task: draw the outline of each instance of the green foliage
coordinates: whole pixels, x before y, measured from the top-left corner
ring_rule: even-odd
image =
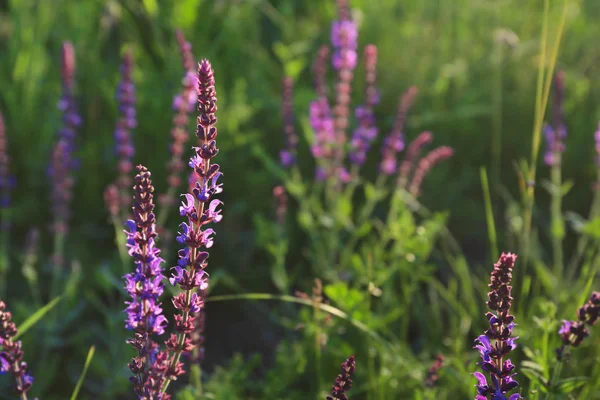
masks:
[[[65,399],[77,384],[80,399],[119,399],[132,397],[127,364],[134,352],[125,344],[123,275],[133,267],[125,255],[120,221],[108,221],[101,192],[116,177],[113,136],[116,114],[114,96],[121,53],[129,46],[134,50],[139,125],[135,130],[136,162],[149,166],[160,194],[166,189],[171,100],[179,89],[182,74],[174,31],[182,28],[197,58],[209,57],[215,69],[219,104],[219,161],[225,176],[224,213],[210,257],[211,291],[207,307],[206,359],[202,365],[201,389],[184,379],[175,383],[176,399],[297,399],[325,397],[344,358],[355,353],[358,363],[351,399],[451,399],[472,397],[477,358],[472,340],[484,331],[489,274],[498,250],[527,249],[528,255],[517,260],[513,293],[519,346],[513,358],[524,397],[541,399],[596,398],[600,392],[600,333],[596,330],[560,364],[556,359],[561,319],[575,319],[577,310],[597,286],[600,239],[600,195],[586,190],[595,180],[593,133],[600,115],[598,45],[600,8],[596,0],[567,0],[564,35],[556,65],[566,73],[565,117],[569,133],[561,171],[553,171],[538,164],[536,196],[530,235],[525,238],[527,203],[520,196],[533,167],[522,160],[529,156],[534,115],[545,116],[536,101],[536,70],[552,61],[540,59],[543,1],[441,1],[351,0],[354,16],[360,25],[359,43],[378,45],[378,81],[382,100],[375,112],[383,135],[391,129],[399,95],[412,84],[419,86],[419,97],[408,121],[407,140],[426,128],[435,132],[435,143],[452,145],[456,159],[429,175],[418,200],[389,182],[375,180],[381,139],[376,140],[360,179],[341,192],[333,182],[313,183],[312,132],[307,119],[309,102],[313,99],[311,64],[318,47],[329,40],[329,24],[335,16],[334,1],[252,0],[187,0],[164,2],[155,0],[61,1],[11,0],[0,6],[0,109],[6,120],[11,165],[18,181],[11,210],[2,214],[2,222],[11,221],[12,233],[2,232],[0,251],[0,289],[6,288],[6,301],[18,322],[26,358],[35,376],[32,398]],[[52,217],[45,173],[61,117],[55,106],[60,95],[59,49],[63,40],[72,40],[77,55],[76,94],[84,124],[77,140],[80,165],[76,178],[71,231],[65,239],[65,269],[51,288],[51,244],[55,237],[46,230]],[[276,160],[281,145],[280,82],[285,74],[294,80],[300,168],[285,171]],[[285,221],[276,221],[272,187],[283,184],[290,199]],[[552,2],[548,10],[548,54],[561,20],[562,2]],[[425,375],[438,351],[447,357],[434,388],[424,386]],[[42,229],[40,248],[28,255],[22,240],[33,225]],[[177,248],[174,240],[159,242],[168,268],[174,264]],[[353,105],[360,104],[363,82],[362,67],[357,68]],[[175,233],[180,218],[172,209],[166,228]],[[3,396],[10,382],[2,376],[0,390]],[[98,351],[83,364],[90,345]]]

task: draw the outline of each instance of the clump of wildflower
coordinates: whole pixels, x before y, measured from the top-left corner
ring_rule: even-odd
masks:
[[[132,52],[129,50],[124,54],[120,68],[121,74],[121,80],[116,89],[116,98],[118,105],[119,117],[114,134],[116,146],[116,152],[119,159],[118,164],[119,176],[117,182],[117,186],[120,192],[120,208],[124,214],[131,203],[129,192],[131,185],[131,172],[133,169],[133,158],[135,151],[131,134],[133,129],[137,126],[135,105],[136,103],[135,86],[132,79],[133,61]]]
[[[355,111],[355,117],[357,118],[359,125],[355,130],[353,135],[349,157],[350,162],[358,166],[363,165],[366,160],[366,156],[372,142],[377,136],[378,130],[375,124],[375,120],[373,108],[380,102],[378,90],[375,86],[376,76],[377,54],[377,47],[374,45],[366,45],[364,52],[365,74],[366,89],[365,92],[365,104],[357,107]]]
[[[555,74],[554,82],[553,120],[551,124],[544,124],[543,131],[546,141],[546,150],[544,158],[545,163],[550,166],[560,165],[562,153],[565,151],[565,146],[564,141],[567,135],[567,130],[564,122],[563,109],[564,91],[565,87],[564,82],[564,72],[560,71]]]
[[[410,185],[409,192],[414,196],[418,196],[422,182],[429,171],[438,163],[449,158],[453,155],[454,151],[451,147],[445,146],[440,146],[430,152],[420,160]]]
[[[136,266],[135,271],[125,276],[126,288],[131,297],[131,301],[127,302],[126,312],[128,316],[126,323],[126,328],[134,331],[135,338],[127,340],[137,351],[139,355],[131,360],[128,366],[134,375],[131,379],[135,392],[140,398],[155,399],[163,399],[160,390],[163,382],[170,371],[165,360],[169,357],[166,351],[161,352],[158,345],[152,337],[164,334],[167,323],[166,319],[162,312],[160,297],[164,290],[162,267],[163,260],[160,256],[160,251],[155,244],[156,240],[155,219],[153,197],[154,188],[152,184],[150,172],[145,167],[140,165],[137,169],[138,173],[135,178],[134,192],[133,219],[126,222],[127,246]]]
[[[8,153],[8,143],[6,135],[4,120],[2,115],[0,112],[0,208],[4,209],[9,207],[11,202],[11,194],[14,184],[14,180],[9,171],[10,157]]]
[[[564,346],[569,346],[578,347],[587,336],[589,336],[589,331],[586,326],[594,326],[600,317],[600,292],[593,292],[587,303],[582,306],[578,311],[577,317],[577,321],[564,320],[559,332]]]
[[[349,400],[345,393],[350,390],[352,386],[353,382],[351,378],[355,371],[355,357],[351,355],[348,359],[341,364],[341,372],[336,378],[334,386],[333,384],[331,395],[326,397],[326,400]]]
[[[177,112],[173,118],[173,126],[170,133],[172,141],[170,147],[171,158],[167,165],[169,171],[168,184],[168,192],[160,198],[161,204],[166,207],[174,205],[176,201],[175,194],[182,183],[181,174],[185,167],[185,163],[183,157],[185,150],[185,146],[189,138],[187,130],[189,123],[189,115],[193,110],[197,102],[196,75],[195,66],[196,64],[191,45],[185,38],[181,31],[177,31],[177,40],[185,72],[182,81],[182,88],[180,93],[175,96],[173,103],[173,109]],[[158,225],[162,225],[162,220]]]
[[[221,174],[218,164],[211,164],[211,159],[217,155],[218,151],[216,144],[217,131],[216,124],[217,99],[214,84],[214,73],[209,60],[202,60],[198,69],[198,99],[197,136],[200,142],[200,147],[194,147],[195,154],[190,160],[189,164],[198,177],[191,193],[185,194],[180,209],[180,215],[187,217],[187,222],[182,223],[177,241],[185,247],[178,252],[179,258],[178,265],[172,268],[173,272],[169,280],[173,286],[178,285],[182,291],[173,298],[173,305],[182,313],[175,316],[175,329],[178,335],[172,335],[166,343],[167,348],[173,353],[171,364],[177,366],[182,352],[189,353],[195,348],[190,334],[194,332],[196,315],[203,306],[203,301],[195,290],[205,290],[208,285],[205,270],[209,254],[206,250],[213,246],[213,229],[205,228],[208,224],[219,222],[222,217],[218,208],[222,204],[220,200],[212,198],[217,194],[222,192],[222,185],[217,182]],[[168,380],[162,390],[168,386]]]
[[[14,341],[14,337],[16,336],[18,331],[14,322],[11,321],[12,316],[10,312],[6,310],[6,304],[0,300],[0,347],[2,351],[0,353],[0,373],[9,373],[15,378],[16,382],[15,390],[20,395],[22,399],[27,399],[27,393],[31,388],[34,379],[27,369],[27,363],[23,361],[24,351],[23,353],[21,341]]]
[[[497,400],[507,399],[504,395],[520,386],[514,378],[516,374],[514,371],[515,367],[507,357],[511,351],[516,348],[515,337],[511,336],[515,325],[514,316],[510,314],[512,302],[511,291],[512,270],[517,256],[510,253],[502,253],[492,272],[489,286],[491,290],[488,294],[487,306],[491,311],[485,314],[490,324],[484,335],[478,337],[474,348],[479,351],[482,361],[478,363],[484,372],[489,374],[492,384],[488,384],[486,376],[480,372],[473,373],[478,380],[476,400],[492,399]],[[521,399],[521,395],[517,393],[510,395],[507,400]]]
[[[439,372],[443,367],[445,358],[442,354],[438,354],[435,360],[428,370],[425,380],[425,386],[429,388],[433,387],[439,379]]]
[[[283,134],[284,132],[285,150],[280,151],[280,161],[284,167],[289,167],[296,163],[296,150],[298,142],[298,137],[295,130],[294,125],[293,98],[293,80],[289,77],[284,77],[282,84],[283,91],[282,100]]]
[[[331,32],[331,40],[334,50],[332,57],[332,63],[334,68],[338,73],[338,77],[335,89],[336,100],[333,111],[336,142],[336,148],[335,148],[337,167],[340,168],[345,155],[344,147],[347,139],[345,134],[349,124],[349,107],[351,100],[353,73],[357,63],[357,44],[358,32],[356,24],[351,18],[349,7],[347,0],[338,0],[338,20],[332,23]]]
[[[398,183],[399,187],[405,188],[408,182],[409,176],[413,169],[422,149],[433,140],[433,135],[427,131],[420,134],[410,143],[405,157],[400,166],[399,170]]]
[[[54,218],[53,229],[55,233],[65,235],[68,229],[67,225],[73,182],[71,171],[76,165],[73,155],[75,144],[76,131],[82,122],[77,110],[73,93],[75,69],[75,52],[71,42],[65,42],[62,47],[61,70],[63,92],[57,108],[63,113],[62,126],[58,134],[58,141],[54,148],[49,173],[52,183],[52,193]]]
[[[414,102],[417,92],[417,87],[411,87],[402,95],[397,114],[395,123],[393,128],[389,135],[386,137],[382,146],[381,153],[382,157],[379,169],[381,173],[388,176],[393,175],[396,171],[396,159],[397,153],[403,151],[405,146],[404,137],[404,132],[407,114]]]

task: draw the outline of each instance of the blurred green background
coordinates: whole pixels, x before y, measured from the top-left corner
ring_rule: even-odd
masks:
[[[182,29],[197,58],[209,58],[215,70],[219,103],[219,159],[224,175],[224,219],[219,226],[209,268],[219,282],[214,293],[273,291],[265,253],[257,243],[255,215],[274,216],[273,187],[281,182],[277,174],[265,167],[265,156],[277,161],[282,142],[281,79],[288,74],[295,80],[295,108],[299,127],[306,124],[309,103],[313,98],[311,65],[318,48],[329,41],[330,24],[337,12],[333,0],[85,0],[0,0],[0,109],[5,116],[12,164],[17,179],[12,216],[12,266],[8,298],[11,303],[28,301],[20,269],[25,234],[35,225],[42,230],[42,255],[51,251],[49,192],[46,170],[61,118],[56,106],[60,93],[60,48],[63,41],[72,40],[77,53],[76,96],[84,122],[77,139],[81,166],[78,171],[67,257],[80,261],[82,278],[78,282],[82,314],[93,322],[78,322],[75,314],[56,348],[64,354],[59,365],[64,374],[53,386],[55,393],[71,393],[62,386],[75,382],[90,343],[105,344],[105,325],[94,304],[111,304],[110,283],[102,271],[117,260],[113,235],[101,193],[116,177],[113,135],[117,113],[114,93],[119,77],[120,55],[128,46],[134,49],[134,78],[138,95],[138,126],[134,134],[136,161],[151,169],[159,193],[166,185],[172,98],[180,88],[182,70],[174,30]],[[449,228],[460,241],[471,264],[488,262],[485,217],[478,168],[488,167],[502,250],[505,223],[512,224],[508,196],[518,198],[515,161],[530,155],[543,1],[534,0],[351,0],[352,12],[359,25],[359,47],[372,42],[379,48],[378,81],[383,101],[376,111],[381,132],[387,133],[392,125],[399,95],[411,85],[419,87],[418,99],[409,117],[406,135],[410,140],[423,130],[433,131],[436,145],[452,145],[456,156],[427,177],[421,201],[430,209],[449,212]],[[570,1],[557,67],[566,73],[565,115],[569,133],[563,174],[577,186],[565,200],[564,209],[584,214],[591,199],[591,185],[595,178],[593,134],[600,118],[600,2],[594,0]],[[267,304],[209,304],[206,369],[227,363],[234,353],[264,352],[263,367],[267,368],[281,330]],[[100,365],[92,365],[85,394],[96,399],[106,383],[97,377],[108,372]],[[309,264],[302,254],[302,237],[292,245],[289,263],[297,269]],[[314,164],[305,139],[300,140],[300,160],[307,177]],[[375,178],[381,134],[374,147],[364,175]],[[36,368],[35,343],[45,338],[25,338],[27,357]],[[554,37],[559,8],[554,1],[550,11],[550,38]],[[15,307],[16,318],[23,318],[32,309],[26,305]],[[308,291],[313,276],[306,276],[294,285]],[[548,200],[545,191],[537,191],[541,208]],[[122,316],[113,317],[115,332],[122,328]],[[125,368],[120,373],[120,388],[127,387]],[[107,290],[96,298],[86,296],[101,287]],[[362,76],[358,70],[355,90],[362,88]],[[171,227],[178,225],[177,213],[172,213]],[[539,173],[543,179],[549,173],[543,166]],[[40,269],[50,264],[42,256]],[[241,336],[237,331],[261,332]],[[547,224],[543,213],[537,221]]]

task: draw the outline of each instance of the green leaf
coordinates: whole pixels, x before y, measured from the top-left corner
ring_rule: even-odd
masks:
[[[570,393],[582,386],[591,379],[589,377],[579,376],[567,378],[560,380],[555,384],[553,386],[558,393]]]
[[[58,296],[50,302],[38,310],[26,320],[18,327],[18,333],[14,336],[14,340],[16,340],[25,333],[53,308],[62,298],[62,296]]]
[[[92,359],[95,351],[95,347],[91,346],[88,353],[81,375],[78,380],[71,397],[71,400],[76,400],[78,394],[85,378],[88,369]]]

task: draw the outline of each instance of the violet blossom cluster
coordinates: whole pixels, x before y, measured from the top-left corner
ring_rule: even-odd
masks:
[[[564,346],[569,346],[578,347],[589,334],[589,330],[585,326],[594,326],[600,317],[600,292],[593,292],[587,303],[582,306],[578,311],[577,316],[577,321],[563,320],[563,323],[558,333],[560,334],[564,350]],[[562,349],[558,352],[559,358],[562,353]]]
[[[53,229],[55,233],[66,234],[68,228],[67,224],[73,183],[72,171],[76,166],[76,162],[73,157],[73,152],[75,148],[75,142],[76,132],[82,121],[78,113],[73,92],[75,73],[75,52],[73,46],[70,42],[65,42],[62,47],[61,70],[63,92],[57,108],[63,113],[62,126],[58,134],[58,141],[53,149],[49,173],[52,183],[52,205],[54,216]]]
[[[507,400],[506,394],[519,386],[518,382],[513,378],[516,374],[514,371],[515,367],[507,357],[517,346],[515,342],[517,338],[511,335],[515,325],[514,316],[510,314],[512,302],[511,289],[512,273],[517,256],[511,253],[502,253],[492,272],[489,286],[491,290],[488,294],[487,306],[491,310],[486,315],[489,322],[489,327],[484,334],[478,337],[474,348],[478,350],[482,360],[478,363],[484,372],[473,372],[477,380],[477,394],[474,400]],[[508,400],[522,399],[520,394],[516,393],[509,396]],[[489,385],[485,373],[489,374],[491,381]]]
[[[424,381],[426,387],[430,388],[434,387],[439,379],[439,371],[443,368],[444,364],[445,358],[442,354],[437,354],[436,358],[428,370],[425,379],[425,383]]]
[[[283,129],[285,149],[280,152],[280,158],[281,164],[285,167],[289,167],[296,163],[296,150],[298,142],[298,137],[296,133],[294,125],[293,98],[293,81],[291,77],[284,77],[282,84],[282,107]]]
[[[6,304],[0,300],[0,374],[9,373],[15,378],[16,382],[15,391],[20,395],[22,399],[27,399],[27,392],[31,389],[33,381],[33,377],[28,371],[27,364],[23,359],[24,354],[21,341],[13,341],[18,332],[15,323],[11,320],[12,316],[10,312],[6,310]]]
[[[138,356],[132,359],[128,366],[134,375],[130,379],[133,384],[134,392],[142,399],[169,399],[161,391],[162,386],[167,377],[176,372],[169,367],[169,355],[167,351],[161,351],[158,344],[152,337],[164,334],[167,323],[167,319],[163,314],[160,298],[164,290],[162,266],[163,260],[160,256],[160,251],[156,246],[156,232],[153,196],[154,188],[152,184],[150,171],[140,164],[137,168],[134,190],[133,219],[126,222],[127,246],[136,266],[135,271],[125,276],[126,289],[132,299],[127,303],[126,314],[127,312],[126,328],[134,331],[135,337],[126,341],[137,350]]]
[[[178,335],[172,335],[166,343],[167,348],[174,354],[172,364],[177,363],[182,353],[191,353],[194,349],[196,340],[191,336],[196,328],[197,313],[203,308],[203,299],[197,292],[206,290],[208,282],[205,270],[209,254],[206,250],[212,247],[214,230],[205,226],[221,221],[222,217],[218,208],[223,202],[212,197],[222,192],[222,184],[217,183],[221,174],[219,164],[211,164],[211,160],[217,155],[216,138],[218,133],[216,125],[217,101],[213,69],[209,61],[204,58],[198,66],[198,112],[196,134],[200,142],[200,147],[193,147],[195,154],[190,160],[189,164],[196,174],[197,178],[191,193],[185,194],[180,209],[180,215],[187,217],[187,222],[182,223],[177,241],[185,247],[178,252],[179,259],[177,265],[173,267],[169,280],[173,286],[179,286],[181,292],[173,298],[173,305],[182,313],[175,316],[175,330]]]
[[[120,206],[121,212],[126,213],[127,210],[131,203],[129,192],[131,185],[131,172],[133,169],[133,158],[135,150],[132,138],[132,130],[137,126],[136,113],[136,99],[135,86],[132,79],[133,61],[132,52],[129,50],[124,54],[120,68],[121,74],[121,80],[118,85],[116,91],[116,99],[118,104],[119,118],[115,130],[114,135],[116,146],[116,152],[119,159],[118,164],[118,168],[119,176],[116,183],[120,193]]]
[[[173,124],[170,134],[172,139],[169,150],[171,154],[171,158],[167,164],[167,168],[169,172],[168,181],[169,191],[160,198],[160,204],[168,207],[174,205],[176,201],[174,194],[181,185],[182,181],[180,176],[185,167],[183,156],[185,152],[185,146],[189,138],[187,130],[189,123],[189,114],[194,110],[197,100],[197,88],[196,63],[191,44],[185,38],[182,31],[178,30],[176,34],[183,67],[185,72],[182,81],[182,88],[179,94],[174,97],[172,106],[176,113],[172,120]]]
[[[344,176],[349,176],[346,172],[342,164],[345,156],[345,147],[347,139],[347,131],[349,124],[349,107],[351,99],[353,72],[357,64],[357,46],[358,30],[355,22],[351,18],[348,0],[337,0],[338,16],[338,20],[333,22],[331,29],[331,42],[333,47],[332,64],[338,75],[335,87],[335,105],[333,110],[334,120],[334,126],[336,142],[335,151],[335,167],[342,181]]]
[[[375,124],[374,107],[379,103],[380,99],[378,90],[375,86],[376,78],[377,54],[377,49],[375,45],[367,45],[364,50],[364,60],[366,89],[365,92],[365,104],[357,107],[355,111],[355,116],[358,121],[358,127],[355,129],[351,143],[351,150],[349,154],[349,161],[359,167],[365,163],[367,154],[372,142],[377,136],[378,130]]]
[[[564,142],[567,136],[567,129],[564,121],[563,108],[564,92],[565,88],[563,71],[560,71],[555,74],[554,82],[553,120],[551,124],[544,124],[543,133],[546,140],[546,151],[544,157],[545,165],[552,166],[560,165],[561,161],[561,155],[565,150],[565,146]]]
[[[382,157],[379,168],[381,173],[385,175],[390,176],[396,172],[397,154],[404,150],[405,145],[404,136],[404,132],[407,114],[413,103],[417,94],[417,87],[411,87],[402,95],[393,129],[385,139],[381,149],[381,155]]]
[[[332,388],[331,395],[326,396],[326,400],[348,400],[347,394],[345,393],[351,389],[353,382],[351,378],[354,373],[356,369],[355,360],[355,356],[351,356],[341,364],[341,373],[337,375],[335,382]]]

